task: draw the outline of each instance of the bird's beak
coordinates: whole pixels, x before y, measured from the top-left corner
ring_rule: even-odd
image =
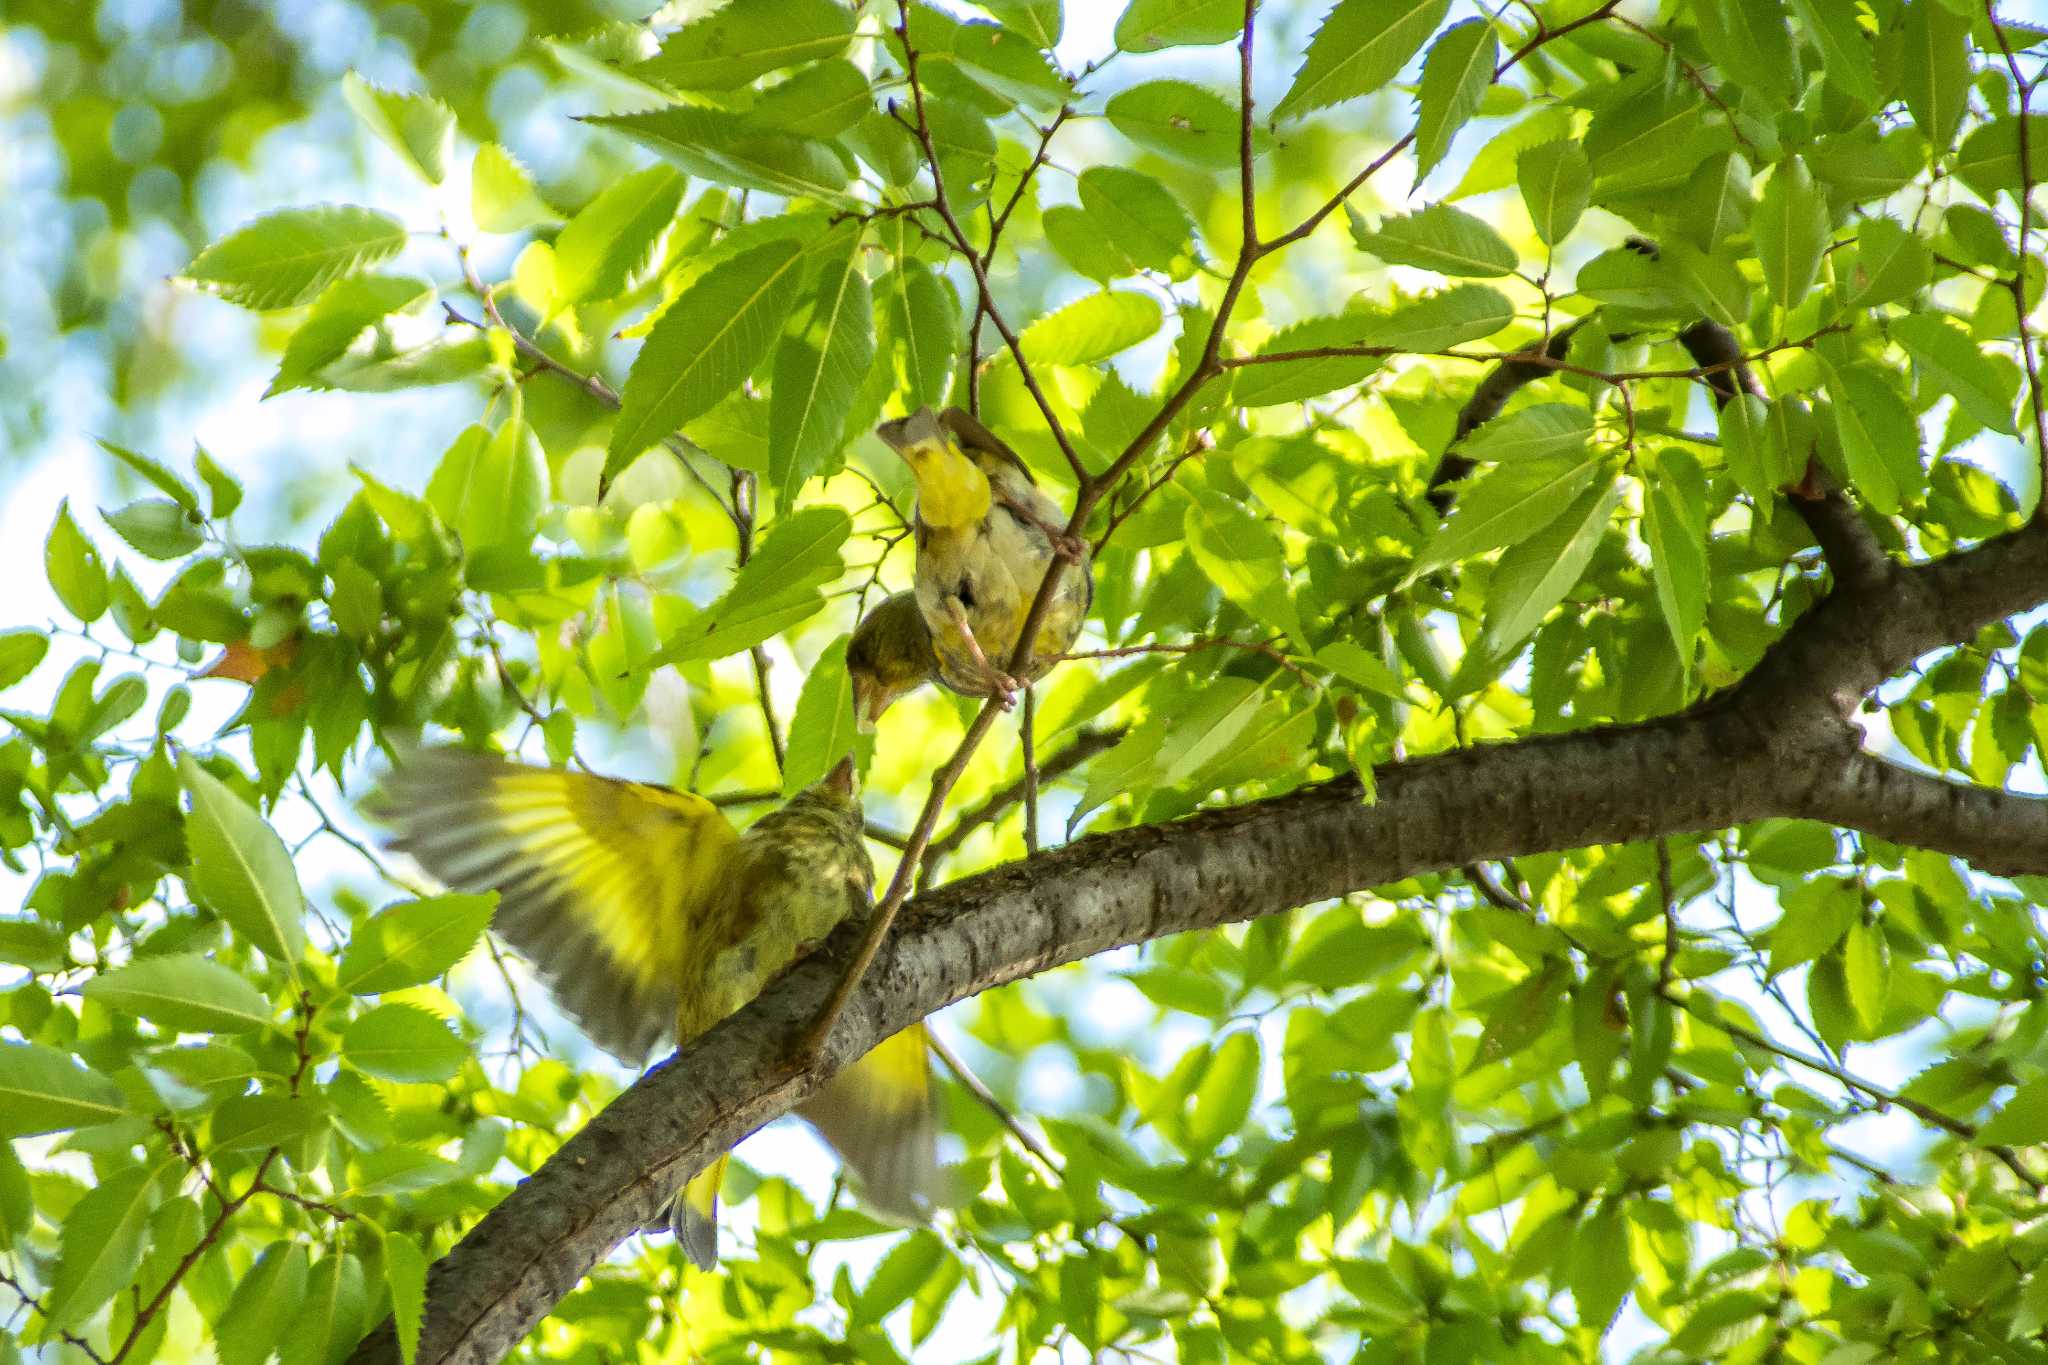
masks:
[[[852,678],[853,704],[858,734],[873,734],[880,715],[888,703],[885,691],[878,680],[864,674],[857,674]]]
[[[824,779],[824,785],[829,789],[849,798],[856,793],[856,771],[853,757],[849,755],[841,760]]]
[[[905,417],[880,424],[876,429],[877,437],[907,459],[915,449],[943,442],[945,433],[936,415],[927,406]]]

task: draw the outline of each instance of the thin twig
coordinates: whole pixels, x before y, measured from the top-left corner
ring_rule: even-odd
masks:
[[[995,1116],[1016,1139],[1022,1148],[1056,1178],[1064,1175],[1059,1163],[1039,1137],[1024,1126],[1020,1119],[972,1072],[936,1030],[928,1027],[925,1031],[928,1046],[969,1093]]]

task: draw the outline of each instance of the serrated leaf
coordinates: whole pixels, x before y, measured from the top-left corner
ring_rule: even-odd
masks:
[[[1707,488],[1698,466],[1682,450],[1668,449],[1660,453],[1649,475],[1643,531],[1650,553],[1658,602],[1673,638],[1683,672],[1689,677],[1696,642],[1704,620],[1707,597]]]
[[[1103,111],[1114,128],[1139,146],[1197,165],[1221,169],[1237,165],[1239,157],[1240,123],[1235,105],[1208,89],[1180,80],[1155,80],[1132,86],[1111,97]],[[1272,137],[1261,127],[1254,130],[1254,153],[1267,149]]]
[[[1790,0],[1803,32],[1819,46],[1827,80],[1864,104],[1877,104],[1879,97],[1876,66],[1872,45],[1859,24],[1854,9],[1824,0]]]
[[[188,881],[196,898],[220,914],[239,935],[261,950],[296,981],[305,946],[303,898],[290,855],[282,840],[259,815],[186,753],[179,758],[180,774],[192,801],[186,829],[193,865]]]
[[[1241,0],[1134,0],[1116,22],[1114,36],[1117,47],[1125,52],[1144,53],[1182,45],[1210,45],[1228,40],[1240,33],[1245,12]]]
[[[806,676],[790,726],[783,778],[784,795],[791,796],[823,778],[842,757],[852,754],[857,735],[853,706],[853,692],[845,658],[848,637],[842,635],[823,650]]]
[[[204,249],[184,271],[186,279],[244,307],[263,311],[309,302],[338,277],[386,261],[404,247],[407,235],[403,224],[387,214],[351,205],[282,210],[258,218]]]
[[[1093,166],[1081,174],[1076,189],[1091,230],[1099,234],[1097,251],[1120,253],[1134,268],[1158,270],[1177,280],[1187,278],[1195,269],[1194,224],[1186,210],[1165,186],[1150,176],[1117,166]]]
[[[471,217],[482,231],[507,235],[559,221],[559,215],[545,202],[529,169],[503,146],[494,142],[481,144],[474,159],[471,174]]]
[[[1356,384],[1385,365],[1383,357],[1340,355],[1283,360],[1237,367],[1230,401],[1247,408],[1299,401]],[[1330,317],[1309,319],[1276,332],[1256,353],[1262,357],[1329,347],[1360,347],[1368,329],[1378,320],[1364,312],[1353,312]]]
[[[1924,313],[1894,319],[1889,331],[1912,358],[1923,386],[1930,384],[1939,392],[1952,396],[1960,409],[1983,426],[2005,435],[2017,434],[2013,418],[2013,396],[2005,390],[1998,373],[1967,332],[1941,317]]]
[[[1579,405],[1568,403],[1544,403],[1525,408],[1482,426],[1459,447],[1461,453],[1482,462],[1501,462],[1513,460],[1578,459],[1584,452],[1595,429],[1591,413]]]
[[[1514,308],[1504,295],[1488,285],[1462,284],[1434,295],[1402,304],[1387,316],[1370,320],[1361,337],[1366,344],[1396,347],[1401,350],[1422,353],[1438,351],[1490,336],[1514,320]]]
[[[1204,573],[1231,601],[1246,609],[1256,620],[1281,629],[1298,640],[1303,636],[1302,628],[1286,588],[1286,575],[1282,546],[1273,531],[1231,499],[1208,489],[1192,494],[1182,523],[1189,550]]]
[[[1911,296],[1928,285],[1933,261],[1928,246],[1914,233],[1888,217],[1870,217],[1858,223],[1853,287],[1847,291],[1844,308],[1862,310]]]
[[[744,85],[772,71],[837,55],[849,45],[854,31],[853,15],[843,6],[830,0],[745,0],[693,21],[666,38],[658,54],[632,68],[635,75],[683,90],[728,90]]]
[[[1579,580],[1612,519],[1613,510],[1620,497],[1620,484],[1610,474],[1604,483],[1583,490],[1571,504],[1528,537],[1509,547],[1497,562],[1489,587],[1474,664],[1501,660],[1517,648]]]
[[[958,346],[958,304],[950,288],[924,263],[909,259],[884,279],[881,293],[886,303],[885,320],[888,345],[897,358],[905,409],[914,411],[917,407],[941,405],[949,387]]]
[[[1436,568],[1528,538],[1553,521],[1590,486],[1599,467],[1594,459],[1579,457],[1528,459],[1497,465],[1462,486],[1451,514],[1416,558],[1404,581],[1411,582]]]
[[[0,689],[11,687],[25,679],[47,654],[50,642],[47,636],[33,629],[0,630]]]
[[[214,1344],[220,1365],[265,1365],[280,1343],[291,1335],[294,1321],[304,1306],[308,1275],[308,1256],[305,1247],[280,1240],[267,1246],[237,1283],[228,1305],[214,1323]]]
[[[751,117],[765,125],[813,138],[835,138],[874,109],[874,98],[868,76],[850,61],[836,57],[801,69],[765,92],[752,107]]]
[[[96,444],[163,493],[182,509],[196,514],[199,510],[196,492],[163,463],[148,456],[101,438],[95,438]]]
[[[130,1111],[121,1089],[105,1076],[80,1064],[70,1054],[40,1044],[0,1042],[0,1140],[93,1126],[123,1117]]]
[[[1163,315],[1159,303],[1151,295],[1125,291],[1111,291],[1085,296],[1029,324],[1019,337],[1026,354],[1035,363],[1077,366],[1102,360],[1152,337],[1162,327]]]
[[[64,608],[82,622],[90,623],[106,612],[110,598],[108,573],[98,550],[80,531],[72,517],[66,500],[62,501],[45,545],[44,564],[47,579]]]
[[[852,159],[830,142],[775,129],[726,111],[680,106],[616,115],[587,116],[583,121],[618,131],[663,156],[687,172],[724,185],[794,197],[809,196],[833,205],[847,202],[843,191],[854,170]]]
[[[1516,163],[1517,183],[1537,235],[1547,245],[1555,246],[1571,232],[1590,203],[1593,181],[1590,163],[1579,141],[1567,138],[1541,143],[1522,152]]]
[[[1998,1112],[1978,1129],[1977,1142],[1986,1145],[2032,1145],[2048,1142],[2048,1079],[2038,1079],[2019,1086],[2001,1106]]]
[[[710,269],[675,301],[648,335],[626,381],[607,451],[601,490],[645,450],[693,418],[704,413],[737,387],[762,359],[782,325],[801,282],[803,253],[797,242],[773,241],[745,252]]]
[[[1454,276],[1495,277],[1511,274],[1519,263],[1515,252],[1488,223],[1447,204],[1435,204],[1409,215],[1388,215],[1374,231],[1365,227],[1363,218],[1347,204],[1355,245],[1389,264],[1405,265]]]
[[[370,131],[387,144],[409,167],[431,184],[439,184],[444,177],[455,128],[455,115],[447,105],[432,97],[384,89],[365,80],[352,70],[343,77],[342,90],[346,102]]]
[[[1476,18],[1452,26],[1437,37],[1424,64],[1418,95],[1418,114],[1413,147],[1417,162],[1416,179],[1418,183],[1442,160],[1455,135],[1474,114],[1492,81],[1499,54],[1499,42],[1490,22]]]
[[[472,426],[460,434],[443,457],[424,494],[442,521],[461,537],[467,555],[496,546],[524,547],[530,544],[547,497],[549,476],[546,457],[532,428],[518,417],[508,417],[494,433]]]
[[[1938,0],[1913,0],[1897,13],[1898,59],[1896,70],[1886,73],[1898,89],[1915,124],[1937,156],[1950,148],[1967,106],[1972,76],[1970,57],[1970,18]]]
[[[387,906],[354,930],[336,973],[336,986],[352,994],[374,994],[425,984],[451,970],[478,943],[489,923],[498,897],[493,893],[484,895],[450,894]]]
[[[142,1261],[145,1229],[158,1198],[151,1171],[137,1165],[115,1171],[86,1192],[64,1218],[58,1259],[44,1310],[47,1334],[53,1335],[81,1324],[132,1280]]]
[[[769,481],[785,500],[793,500],[801,486],[840,452],[859,388],[874,359],[873,299],[859,263],[859,237],[854,238],[854,253],[844,262],[834,262],[825,269],[813,291],[791,316],[773,360],[769,423]]]
[[[102,509],[102,517],[131,548],[151,559],[162,560],[180,559],[200,547],[204,539],[193,514],[169,499],[144,498],[112,510]]]
[[[364,332],[391,315],[412,311],[433,295],[433,287],[420,279],[379,274],[363,274],[338,279],[321,293],[286,345],[277,373],[263,396],[268,397],[297,388],[325,388],[319,372],[344,356]]]
[[[1993,201],[2000,192],[2017,197],[2024,183],[2039,184],[2048,179],[2048,114],[2032,113],[2023,119],[2004,113],[1979,125],[1966,137],[1950,163],[1955,174],[1984,200]],[[2026,175],[2022,175],[2022,128],[2026,133]]]
[[[342,1037],[342,1057],[352,1065],[370,1075],[397,1082],[441,1082],[453,1076],[469,1054],[465,1045],[440,1018],[420,1006],[387,1002],[363,1013],[349,1023]]]
[[[1765,186],[1751,222],[1755,247],[1772,299],[1783,308],[1795,307],[1813,286],[1830,234],[1826,197],[1815,186],[1803,160],[1794,155],[1777,164]]]
[[[146,1019],[168,1030],[198,1032],[235,1032],[264,1027],[272,1023],[274,1012],[269,1001],[240,975],[197,954],[167,954],[137,959],[123,967],[93,975],[79,990],[84,997],[113,1010]]]
[[[1277,120],[1319,109],[1379,90],[1390,84],[1448,14],[1449,0],[1338,0],[1320,24],[1288,91],[1273,113]]]
[[[684,190],[683,177],[670,167],[656,165],[627,175],[598,194],[565,225],[553,242],[554,278],[553,307],[556,311],[576,304],[612,298],[625,291],[635,275],[646,268],[663,233],[674,219]]]
[[[427,1257],[415,1243],[405,1238],[387,1236],[384,1241],[386,1278],[403,1365],[414,1365],[423,1321],[428,1264]]]
[[[1903,501],[1919,496],[1926,486],[1926,475],[1921,463],[1919,431],[1906,405],[1883,375],[1866,366],[1852,365],[1835,372],[1833,412],[1851,483],[1872,508],[1886,515],[1897,511]]]
[[[1804,84],[1794,40],[1782,0],[1700,0],[1693,8],[1702,44],[1727,76],[1764,96],[1777,109],[1787,109],[1797,100]]]

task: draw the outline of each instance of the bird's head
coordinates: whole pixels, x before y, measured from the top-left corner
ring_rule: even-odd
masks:
[[[847,648],[846,661],[851,680],[857,729],[862,733],[872,733],[881,714],[895,701],[937,676],[938,664],[929,628],[912,592],[905,592],[889,597],[866,614],[856,628]]]
[[[974,525],[986,517],[992,501],[987,475],[961,448],[938,416],[928,406],[900,419],[883,423],[876,429],[878,437],[900,455],[910,467],[918,485],[918,510],[920,518],[931,526],[949,529]]]

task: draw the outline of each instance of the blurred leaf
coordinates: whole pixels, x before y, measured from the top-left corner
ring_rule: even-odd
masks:
[[[432,97],[389,90],[368,82],[353,70],[343,75],[342,88],[343,97],[367,128],[401,157],[402,162],[429,183],[438,184],[443,180],[455,129],[455,115],[447,105]]]
[[[1899,91],[1916,126],[1936,153],[1945,152],[1953,142],[1967,103],[1971,79],[1969,35],[1971,18],[1938,0],[1910,0],[1899,13],[1897,22],[1901,56],[1896,70],[1886,73]]]
[[[508,150],[494,141],[479,146],[471,170],[471,215],[479,228],[490,233],[511,234],[560,221],[559,216],[544,200],[529,170]]]
[[[1707,538],[1707,487],[1698,466],[1682,451],[1670,447],[1660,452],[1649,474],[1643,533],[1650,552],[1659,605],[1673,638],[1682,670],[1689,678],[1695,646],[1705,618],[1708,583]]]
[[[98,1072],[83,1066],[65,1052],[36,1043],[0,1042],[0,1113],[0,1138],[15,1138],[95,1125],[125,1116],[129,1109],[119,1088]]]
[[[86,1193],[64,1218],[58,1258],[44,1310],[48,1335],[78,1326],[131,1281],[142,1261],[145,1227],[158,1199],[152,1171],[140,1165],[119,1169]]]
[[[444,523],[462,538],[467,555],[496,546],[522,547],[530,544],[547,497],[549,477],[546,457],[532,428],[516,416],[507,418],[494,433],[475,426],[466,429],[446,451],[424,494]]]
[[[348,1024],[342,1039],[342,1056],[351,1064],[370,1075],[389,1080],[405,1082],[443,1081],[454,1075],[467,1055],[467,1047],[439,1018],[423,1008],[411,1004],[386,1003],[362,1013]]]
[[[264,1365],[281,1343],[290,1338],[305,1304],[308,1274],[308,1257],[305,1247],[278,1240],[267,1246],[235,1287],[232,1299],[214,1324],[214,1345],[221,1365]]]
[[[477,944],[489,924],[497,902],[496,895],[449,894],[390,905],[355,928],[335,974],[338,988],[356,994],[374,994],[425,984],[451,970]]]
[[[71,516],[67,499],[62,502],[45,545],[44,566],[49,583],[65,609],[82,622],[90,623],[106,612],[109,601],[109,582],[106,569],[97,549],[80,531]]]
[[[1104,111],[1113,128],[1141,147],[1199,166],[1218,168],[1235,166],[1239,161],[1240,125],[1236,106],[1208,89],[1180,80],[1154,80],[1127,87],[1110,98]],[[1270,145],[1271,135],[1262,127],[1254,130],[1254,148],[1257,153]]]
[[[1826,199],[1816,188],[1804,162],[1796,156],[1785,159],[1774,168],[1764,188],[1752,221],[1756,252],[1772,299],[1781,307],[1794,308],[1812,288],[1830,235]]]
[[[1213,1051],[1201,1079],[1195,1089],[1185,1128],[1188,1149],[1193,1153],[1207,1153],[1245,1124],[1258,1091],[1262,1064],[1262,1052],[1256,1031],[1240,1030],[1226,1035]]]
[[[683,177],[670,167],[654,166],[626,175],[599,193],[564,226],[552,244],[555,269],[552,312],[589,301],[610,299],[625,291],[635,276],[646,269],[661,238],[676,215],[684,188]]]

